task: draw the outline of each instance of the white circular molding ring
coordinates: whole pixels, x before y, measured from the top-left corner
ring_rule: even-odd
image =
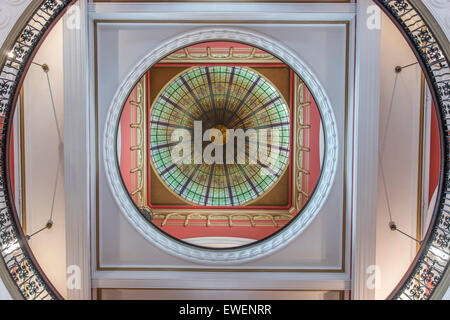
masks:
[[[7,7],[2,4],[0,4],[0,29],[5,28],[8,24],[9,26],[10,18],[10,13]]]
[[[167,41],[144,57],[131,71],[120,86],[115,95],[109,108],[105,122],[103,145],[103,159],[107,177],[112,194],[126,219],[151,243],[168,253],[197,263],[210,264],[233,264],[242,263],[257,259],[270,254],[288,244],[306,229],[318,213],[325,201],[330,191],[337,168],[338,146],[337,128],[333,111],[329,99],[320,83],[309,67],[295,54],[283,45],[265,35],[239,28],[204,28],[181,34]],[[231,249],[218,250],[195,247],[169,237],[146,220],[136,208],[122,183],[116,157],[116,134],[122,109],[129,94],[135,84],[150,67],[169,54],[184,47],[206,41],[232,41],[241,42],[261,48],[279,58],[291,67],[303,80],[313,95],[315,99],[321,114],[325,136],[325,157],[322,172],[313,195],[300,214],[276,234],[246,247]]]

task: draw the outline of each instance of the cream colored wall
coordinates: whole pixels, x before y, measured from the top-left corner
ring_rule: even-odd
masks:
[[[0,278],[0,300],[11,300],[11,297],[8,291],[4,285],[2,280]]]
[[[31,65],[24,83],[25,144],[26,180],[26,198],[27,233],[30,234],[45,226],[50,217],[57,170],[59,164],[59,174],[57,183],[53,213],[53,227],[34,236],[29,242],[38,262],[51,281],[62,295],[66,294],[65,220],[63,148],[59,146],[59,141],[46,75],[38,65]],[[56,25],[43,44],[34,58],[34,62],[41,64],[46,63],[50,68],[49,75],[61,134],[63,134],[64,92],[63,83],[62,26],[61,22]]]
[[[385,299],[407,270],[415,255],[416,243],[398,232],[391,231],[388,225],[390,220],[386,198],[386,192],[388,197],[393,221],[397,224],[398,228],[414,237],[416,236],[417,194],[418,172],[420,78],[420,67],[416,65],[404,69],[398,75],[395,92],[394,89],[396,75],[393,69],[397,66],[404,66],[417,61],[411,50],[398,30],[384,14],[382,21],[381,68],[380,133],[379,132],[380,150],[384,154],[382,161],[386,185],[386,190],[379,168],[376,254],[376,262],[379,268],[379,286],[376,290],[376,299]]]

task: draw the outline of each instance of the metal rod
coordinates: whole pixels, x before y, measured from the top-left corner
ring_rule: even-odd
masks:
[[[52,201],[49,219],[45,227],[42,228],[30,235],[25,236],[29,240],[35,235],[41,232],[46,229],[50,229],[53,225],[53,215],[57,189],[59,175],[61,163],[61,148],[63,145],[62,135],[60,130],[59,123],[56,111],[52,88],[50,80],[49,73],[50,68],[47,64],[43,64],[32,62],[32,64],[36,65],[41,67],[44,72],[46,76],[50,97],[55,124],[58,136],[59,144],[58,161],[53,192]]]
[[[422,243],[422,241],[415,238],[403,231],[399,229],[395,223],[391,220],[389,223],[389,226],[392,231],[397,231],[407,237],[414,241],[415,241],[421,245]]]
[[[420,62],[416,62],[403,66],[396,66],[395,68],[395,72],[398,73],[399,73],[405,68],[418,64]]]
[[[51,220],[49,220],[44,227],[35,232],[30,235],[26,235],[26,239],[29,240],[34,236],[46,229],[50,229],[53,225],[53,221]]]

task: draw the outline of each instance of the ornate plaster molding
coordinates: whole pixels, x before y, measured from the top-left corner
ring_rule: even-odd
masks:
[[[200,28],[202,29],[181,34],[167,41],[144,57],[131,71],[120,86],[114,97],[108,110],[103,138],[103,160],[109,185],[115,200],[125,218],[150,242],[168,253],[194,262],[206,264],[233,264],[242,263],[257,259],[270,254],[286,245],[303,232],[316,216],[324,203],[332,186],[337,167],[338,147],[337,127],[330,101],[321,84],[308,66],[295,54],[282,44],[264,35],[246,29],[236,28]],[[165,235],[157,228],[148,223],[134,205],[121,181],[116,158],[116,134],[121,112],[129,92],[147,69],[171,52],[202,41],[216,41],[233,41],[242,42],[262,48],[287,63],[305,82],[314,96],[321,112],[325,136],[326,145],[325,156],[322,174],[313,195],[301,214],[297,217],[277,235],[243,248],[220,250],[201,249],[172,239]]]

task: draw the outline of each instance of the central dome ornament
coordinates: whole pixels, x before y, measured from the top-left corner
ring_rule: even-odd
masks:
[[[150,243],[175,256],[201,263],[227,264],[242,263],[270,254],[289,243],[307,227],[318,213],[329,193],[336,172],[338,147],[337,132],[333,109],[323,88],[308,66],[286,47],[264,35],[246,30],[227,28],[203,28],[173,38],[151,52],[136,65],[119,88],[108,112],[104,135],[104,164],[111,190],[122,214]]]
[[[248,67],[213,66],[207,67],[191,67],[175,77],[160,91],[151,108],[149,137],[151,163],[164,185],[179,197],[192,204],[207,206],[233,206],[246,204],[262,196],[276,184],[288,166],[290,151],[290,120],[289,109],[282,96],[274,85],[262,75]]]

